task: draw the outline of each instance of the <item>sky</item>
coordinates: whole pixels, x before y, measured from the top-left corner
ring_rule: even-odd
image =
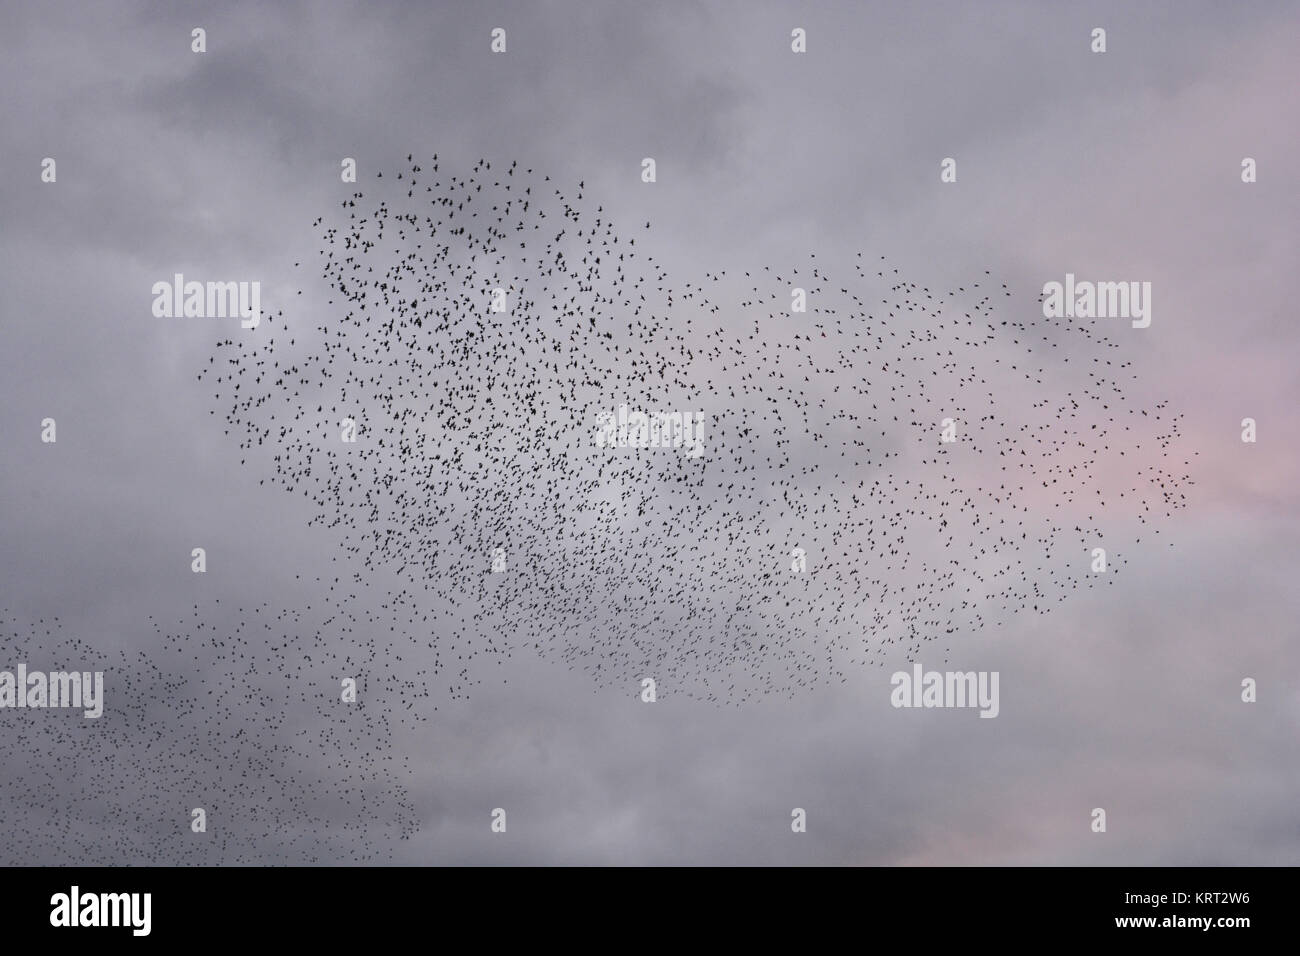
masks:
[[[1296,4],[770,3],[225,3],[18,3],[0,2],[0,270],[4,283],[0,421],[0,667],[105,661],[105,718],[0,708],[0,811],[5,863],[178,863],[1048,865],[1289,865],[1300,851],[1299,654],[1300,456],[1285,430],[1300,403],[1300,332],[1292,290],[1300,196],[1284,167],[1300,146],[1293,121],[1300,11]],[[351,568],[308,504],[262,483],[222,427],[200,373],[220,338],[268,331],[153,317],[151,286],[178,273],[260,279],[263,305],[309,325],[322,293],[294,263],[316,260],[319,218],[379,171],[437,153],[449,169],[518,160],[595,199],[648,250],[678,284],[718,271],[882,255],[916,281],[947,289],[989,272],[1013,294],[1000,308],[1020,322],[1040,322],[1039,290],[1066,275],[1152,282],[1152,327],[1114,332],[1138,393],[1184,414],[1180,449],[1194,454],[1187,505],[1132,551],[1112,586],[1078,593],[1049,616],[1007,615],[953,641],[936,667],[1000,672],[1000,715],[891,708],[888,665],[786,696],[724,706],[669,693],[647,706],[634,679],[611,687],[537,655],[512,654],[464,695],[436,690],[409,716],[396,681],[420,662],[396,659],[366,633],[389,624],[371,593],[345,603],[355,628],[341,627],[326,583]],[[312,638],[315,660],[293,665],[247,609],[266,607]],[[338,677],[321,659],[364,668],[372,695],[346,716],[328,701]],[[358,186],[340,183],[341,158],[357,159]],[[192,574],[190,549],[208,551],[208,572]],[[793,28],[807,30],[807,53],[791,53]],[[1242,158],[1256,159],[1258,182],[1242,183]],[[939,181],[944,158],[957,159],[957,182]],[[656,158],[657,182],[640,181],[644,156]],[[40,442],[44,418],[57,420],[57,443]],[[494,27],[507,30],[507,52],[489,50]],[[791,832],[793,807],[807,810],[807,832]],[[1106,28],[1107,52],[1091,52],[1093,28]],[[1240,441],[1245,417],[1258,424],[1257,443]],[[192,808],[206,808],[207,831],[192,831]],[[507,832],[490,829],[496,807],[508,810]],[[56,182],[41,181],[43,158],[57,160]],[[206,53],[191,51],[193,28],[206,30]],[[1106,833],[1092,831],[1093,808],[1106,809]],[[1257,701],[1242,701],[1242,679],[1257,681]]]

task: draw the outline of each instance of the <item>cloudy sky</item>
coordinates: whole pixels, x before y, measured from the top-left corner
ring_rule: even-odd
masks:
[[[0,3],[0,208],[4,212],[0,432],[0,668],[103,660],[109,696],[103,721],[0,709],[0,820],[25,836],[5,844],[4,862],[272,862],[770,864],[1291,864],[1300,852],[1300,634],[1300,460],[1287,416],[1300,407],[1300,331],[1292,290],[1300,200],[1285,166],[1300,150],[1294,116],[1300,10],[1294,3],[1213,4],[503,3],[104,4]],[[415,722],[385,721],[382,700],[324,730],[316,704],[268,715],[254,702],[207,711],[192,702],[211,692],[244,698],[220,652],[196,649],[206,635],[246,634],[248,660],[283,663],[245,609],[314,607],[300,622],[342,658],[362,639],[329,623],[317,579],[340,574],[332,540],[306,525],[313,512],[244,468],[196,376],[229,328],[153,318],[151,285],[179,273],[261,278],[264,309],[287,308],[319,246],[311,223],[343,197],[339,160],[356,157],[360,183],[413,154],[456,164],[516,159],[595,195],[618,222],[655,224],[644,243],[675,279],[865,250],[940,288],[989,271],[1012,290],[1011,315],[1034,322],[1041,285],[1068,273],[1153,283],[1152,327],[1121,339],[1143,391],[1182,413],[1185,450],[1196,451],[1189,500],[1113,586],[1076,595],[1051,616],[1012,616],[952,644],[950,665],[1001,673],[1000,716],[891,709],[887,667],[784,699],[726,708],[672,696],[646,707],[632,687],[598,687],[561,666],[516,654],[466,699],[440,700]],[[261,669],[268,701],[302,702],[329,680]],[[356,654],[375,673],[397,674],[407,663]],[[208,550],[209,572],[190,573],[190,548]],[[642,156],[659,163],[653,189],[639,181]],[[790,808],[807,809],[807,834],[790,833]],[[208,833],[191,833],[191,808],[208,809]],[[508,833],[489,831],[494,807],[509,809]],[[943,158],[958,159],[957,183],[938,182]],[[808,53],[790,53],[792,28],[807,29]],[[1258,420],[1258,443],[1240,442],[1242,418]],[[507,30],[507,54],[489,52],[492,28]],[[1258,161],[1258,183],[1241,183],[1242,158]],[[1092,28],[1107,29],[1107,53],[1090,52]],[[1107,833],[1090,832],[1092,808],[1107,809]],[[57,444],[39,441],[44,418],[57,419]],[[383,617],[364,597],[351,610],[363,620]],[[1241,702],[1244,677],[1258,680],[1258,702]],[[192,28],[206,29],[207,53],[190,51]],[[43,158],[57,160],[57,182],[41,182]]]

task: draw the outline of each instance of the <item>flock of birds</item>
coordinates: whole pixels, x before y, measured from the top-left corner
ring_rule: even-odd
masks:
[[[453,171],[408,158],[408,166],[350,195],[320,227],[320,282],[289,320],[281,309],[254,333],[223,340],[197,377],[212,397],[212,414],[265,483],[307,500],[341,572],[300,582],[319,598],[297,608],[210,602],[167,626],[155,620],[155,647],[130,652],[62,638],[59,622],[0,620],[17,659],[106,672],[111,695],[99,721],[55,712],[7,725],[6,784],[24,795],[6,808],[7,861],[130,862],[370,862],[420,829],[406,786],[412,768],[393,734],[482,683],[484,669],[523,651],[638,695],[649,677],[658,691],[725,705],[847,680],[852,669],[938,661],[958,636],[1018,613],[1046,614],[1072,592],[1110,579],[1127,564],[1126,541],[1185,505],[1186,461],[1176,459],[1179,420],[1158,402],[1143,408],[1126,394],[1134,374],[1100,321],[997,316],[1010,291],[984,276],[936,293],[859,254],[841,265],[842,280],[814,256],[781,269],[721,270],[679,283],[644,250],[648,226],[620,233],[602,207],[515,163]],[[703,413],[702,455],[675,448],[613,448],[596,440],[601,418],[621,406],[648,413]],[[356,705],[339,706],[339,676],[356,674],[364,683]],[[206,809],[211,838],[191,840],[192,808]],[[1092,573],[1094,547],[1107,549],[1109,572]],[[806,294],[807,311],[791,311],[795,288]],[[343,441],[343,420],[356,421],[356,442]]]
[[[412,767],[394,748],[392,709],[398,696],[376,678],[353,705],[340,705],[339,672],[368,676],[365,646],[340,650],[330,608],[273,611],[265,606],[227,608],[217,599],[178,623],[182,631],[148,647],[124,648],[67,636],[58,617],[31,622],[0,610],[0,630],[10,671],[16,661],[47,671],[103,671],[105,692],[102,716],[87,720],[79,708],[6,713],[2,751],[4,844],[0,860],[5,865],[217,865],[381,863],[391,859],[395,842],[408,839],[420,829],[417,811],[405,788]],[[203,832],[195,832],[195,809],[203,811]]]
[[[345,200],[336,219],[321,219],[320,274],[328,301],[291,325],[277,314],[265,336],[226,339],[203,372],[225,429],[270,483],[310,500],[352,564],[351,582],[367,588],[381,568],[395,575],[384,606],[402,609],[411,646],[456,696],[474,683],[470,665],[525,649],[609,683],[638,687],[649,676],[665,692],[727,704],[846,679],[849,668],[916,659],[925,648],[1012,612],[1047,612],[1070,592],[1112,578],[1127,560],[1112,539],[1184,506],[1187,476],[1173,459],[1179,421],[1161,404],[1141,409],[1127,399],[1120,379],[1135,377],[1098,320],[998,319],[994,310],[1011,293],[985,279],[941,294],[857,255],[851,278],[836,282],[817,261],[678,283],[578,187],[572,197],[531,169],[481,160],[462,172],[442,170],[437,158],[409,164]],[[598,421],[621,405],[648,413],[703,413],[703,455],[667,448],[610,448],[595,441]],[[465,645],[454,666],[439,653],[453,632]],[[1108,577],[1090,571],[1094,547],[1108,549]],[[356,421],[356,442],[342,441],[342,420]],[[807,312],[790,310],[796,287],[806,294]]]

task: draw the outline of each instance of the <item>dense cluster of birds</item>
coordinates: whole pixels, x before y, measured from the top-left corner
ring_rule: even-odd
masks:
[[[1073,591],[1109,580],[1125,566],[1124,537],[1185,506],[1186,460],[1176,459],[1179,419],[1160,402],[1142,408],[1125,394],[1134,373],[1102,320],[997,317],[1010,292],[984,275],[947,292],[935,292],[858,253],[841,281],[815,258],[780,269],[721,270],[679,283],[640,245],[597,204],[514,162],[444,171],[435,155],[355,190],[332,216],[318,218],[321,286],[289,320],[280,309],[256,335],[223,340],[198,379],[212,389],[213,413],[266,482],[307,498],[338,543],[351,588],[381,587],[407,652],[402,666],[426,673],[438,693],[457,696],[475,683],[472,667],[525,649],[611,684],[654,678],[660,690],[727,704],[845,679],[850,667],[910,661],[1011,612],[1046,613]],[[702,455],[675,448],[613,448],[596,440],[601,417],[622,405],[645,413],[703,413]],[[1107,549],[1108,573],[1093,574],[1092,549]],[[797,288],[806,296],[807,311],[791,311]],[[343,441],[345,419],[356,423],[355,442]]]
[[[414,769],[396,735],[484,682],[484,669],[524,651],[637,695],[650,677],[658,692],[730,705],[848,678],[851,668],[937,661],[957,637],[1019,613],[1047,614],[1073,591],[1109,581],[1128,564],[1127,544],[1186,504],[1187,460],[1178,460],[1179,416],[1133,397],[1134,372],[1103,320],[998,317],[1011,292],[984,274],[942,293],[907,280],[881,258],[845,255],[839,281],[815,255],[781,269],[715,270],[679,283],[645,249],[648,226],[619,233],[604,208],[515,163],[444,172],[435,156],[355,190],[320,227],[320,282],[249,334],[223,340],[197,377],[213,398],[212,413],[265,483],[306,499],[337,575],[293,575],[313,599],[293,608],[211,598],[167,625],[155,619],[150,647],[129,650],[63,638],[58,620],[28,622],[0,613],[10,665],[106,672],[104,716],[48,711],[6,721],[6,863],[378,862],[422,827],[406,788]],[[698,447],[614,447],[599,438],[603,418],[625,405],[633,412],[703,416]],[[206,811],[207,836],[192,834],[192,809]],[[357,679],[356,702],[341,699],[340,677]],[[1108,572],[1093,573],[1093,548],[1106,548]]]

